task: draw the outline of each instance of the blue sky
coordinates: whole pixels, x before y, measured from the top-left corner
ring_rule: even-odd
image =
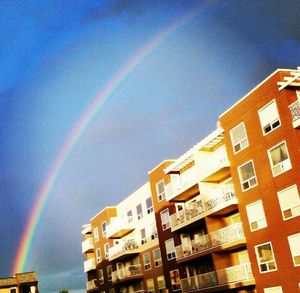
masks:
[[[8,276],[24,228],[37,194],[69,132],[108,81],[144,46],[154,37],[197,5],[202,6],[197,15],[173,32],[149,53],[116,89],[86,131],[66,163],[52,191],[36,232],[27,269],[38,271],[41,292],[51,293],[67,287],[73,292],[83,292],[85,287],[81,249],[81,226],[106,205],[114,205],[142,185],[147,179],[147,172],[163,160],[178,157],[214,129],[219,115],[269,74],[278,68],[294,68],[299,66],[300,42],[299,1],[267,0],[263,1],[243,0],[214,1],[178,0],[147,1],[127,0],[102,1],[36,0],[27,1],[3,0],[0,5],[0,207],[0,245],[0,277]]]

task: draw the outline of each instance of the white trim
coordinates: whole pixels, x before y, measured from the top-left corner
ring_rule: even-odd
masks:
[[[300,261],[299,264],[297,264],[295,263],[295,259],[293,258],[298,257],[300,258],[300,250],[299,252],[299,254],[294,255],[292,250],[291,248],[291,244],[290,239],[292,239],[294,237],[299,237],[299,243],[300,241],[300,233],[298,233],[288,236],[288,241],[290,249],[291,254],[293,261],[295,267],[299,267],[300,265]],[[298,248],[298,249],[299,251],[300,249]],[[299,247],[300,245],[298,246]]]
[[[277,266],[274,253],[273,247],[271,242],[266,242],[254,246],[255,250],[256,258],[259,270],[260,273],[262,274],[271,272],[276,271],[277,271]],[[273,260],[268,261],[260,262],[258,250],[258,247],[265,245],[268,244],[269,244],[272,252]],[[268,263],[271,263],[269,262],[274,262],[275,266],[275,269],[267,270],[268,271],[263,271],[261,270],[261,266],[262,264],[266,264],[268,267]]]
[[[253,188],[258,185],[258,182],[255,170],[254,162],[253,159],[250,160],[241,165],[237,167],[239,176],[240,184],[243,192],[248,191],[248,190]],[[250,162],[252,162],[253,172],[254,170],[254,176],[249,179],[245,181],[242,181],[241,176],[240,168],[249,163]],[[255,178],[256,183],[253,185],[249,186],[249,188],[245,189],[244,190],[243,183],[244,183],[251,180],[252,179]]]
[[[240,152],[244,149],[248,147],[249,145],[249,141],[245,125],[245,124],[243,121],[241,122],[230,130],[230,135],[231,143],[234,155],[235,154],[236,154]],[[234,146],[233,139],[233,131],[241,125],[243,125],[246,137],[247,138],[245,138],[241,141],[240,141],[236,144]],[[246,140],[247,141],[247,145],[246,146],[242,148],[242,147],[237,151],[235,150],[235,146],[240,145],[241,145],[242,142]]]

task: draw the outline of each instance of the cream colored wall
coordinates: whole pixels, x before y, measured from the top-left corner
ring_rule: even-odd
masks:
[[[11,287],[9,288],[0,288],[0,293],[10,293],[11,291],[9,290],[13,289],[16,289],[16,293],[20,292],[17,290],[19,289],[15,287]]]

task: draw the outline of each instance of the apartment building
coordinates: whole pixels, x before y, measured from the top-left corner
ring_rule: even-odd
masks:
[[[260,292],[267,293],[296,292],[300,290],[300,202],[298,191],[300,187],[300,68],[296,70],[278,69],[226,111],[220,115],[217,128],[189,150],[177,159],[164,161],[147,173],[150,181],[115,207],[107,207],[92,219],[89,224],[83,226],[82,232],[84,236],[82,245],[85,256],[85,272],[87,272],[87,291],[106,292]],[[86,262],[95,263],[90,267],[86,268]]]
[[[0,293],[38,293],[38,280],[35,272],[28,272],[24,273],[20,273],[13,275],[15,276],[4,278],[0,278]]]

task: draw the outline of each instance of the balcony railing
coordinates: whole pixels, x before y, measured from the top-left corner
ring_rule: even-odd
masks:
[[[192,255],[196,255],[217,247],[223,245],[229,244],[236,241],[245,239],[243,229],[241,223],[236,223],[221,229],[205,235],[199,237],[192,240],[190,245],[180,245],[176,247],[176,259],[182,259],[188,257]]]
[[[114,247],[109,248],[109,258],[110,260],[114,259],[118,257],[121,257],[127,254],[135,254],[139,252],[139,246],[137,242],[135,240],[131,239],[130,240],[122,241],[118,244],[113,246]]]
[[[235,287],[241,286],[245,286],[241,282],[252,280],[254,281],[251,269],[251,265],[249,263],[245,264],[242,264],[211,272],[183,279],[181,281],[182,292],[187,292],[199,289],[201,289],[229,284],[235,283],[238,285]]]
[[[133,217],[131,216],[123,216],[121,217],[111,218],[112,222],[107,226],[106,233],[108,234],[106,234],[108,238],[120,238],[124,236],[133,231],[135,227],[134,228]]]
[[[220,171],[227,167],[229,172],[229,163],[225,146],[222,146],[214,152],[206,159],[205,159],[199,163],[199,179],[202,181],[218,181],[224,177],[224,174]]]
[[[135,265],[131,265],[113,272],[112,275],[112,282],[116,282],[121,281],[128,278],[140,277],[142,276],[142,272],[141,265],[139,264]]]
[[[92,258],[87,260],[84,262],[84,272],[86,272],[96,269],[95,260],[96,259]]]
[[[94,249],[94,245],[93,240],[92,238],[90,238],[86,239],[86,240],[82,242],[82,253],[88,252],[93,250]]]
[[[87,290],[91,290],[99,288],[98,287],[98,280],[94,279],[89,281],[86,283],[86,286]]]
[[[289,106],[291,112],[293,124],[294,129],[295,128],[300,128],[300,101],[298,100],[296,101]]]
[[[233,185],[227,185],[224,187],[210,190],[207,194],[202,196],[202,198],[194,202],[189,207],[175,213],[170,216],[172,231],[173,231],[186,226],[204,217],[217,212],[228,206],[232,204],[237,204],[237,200],[235,196]]]
[[[198,176],[195,171],[191,172],[190,172],[189,176],[183,177],[181,178],[177,184],[173,183],[172,182],[167,185],[166,186],[166,200],[170,201],[177,197],[198,183]]]

